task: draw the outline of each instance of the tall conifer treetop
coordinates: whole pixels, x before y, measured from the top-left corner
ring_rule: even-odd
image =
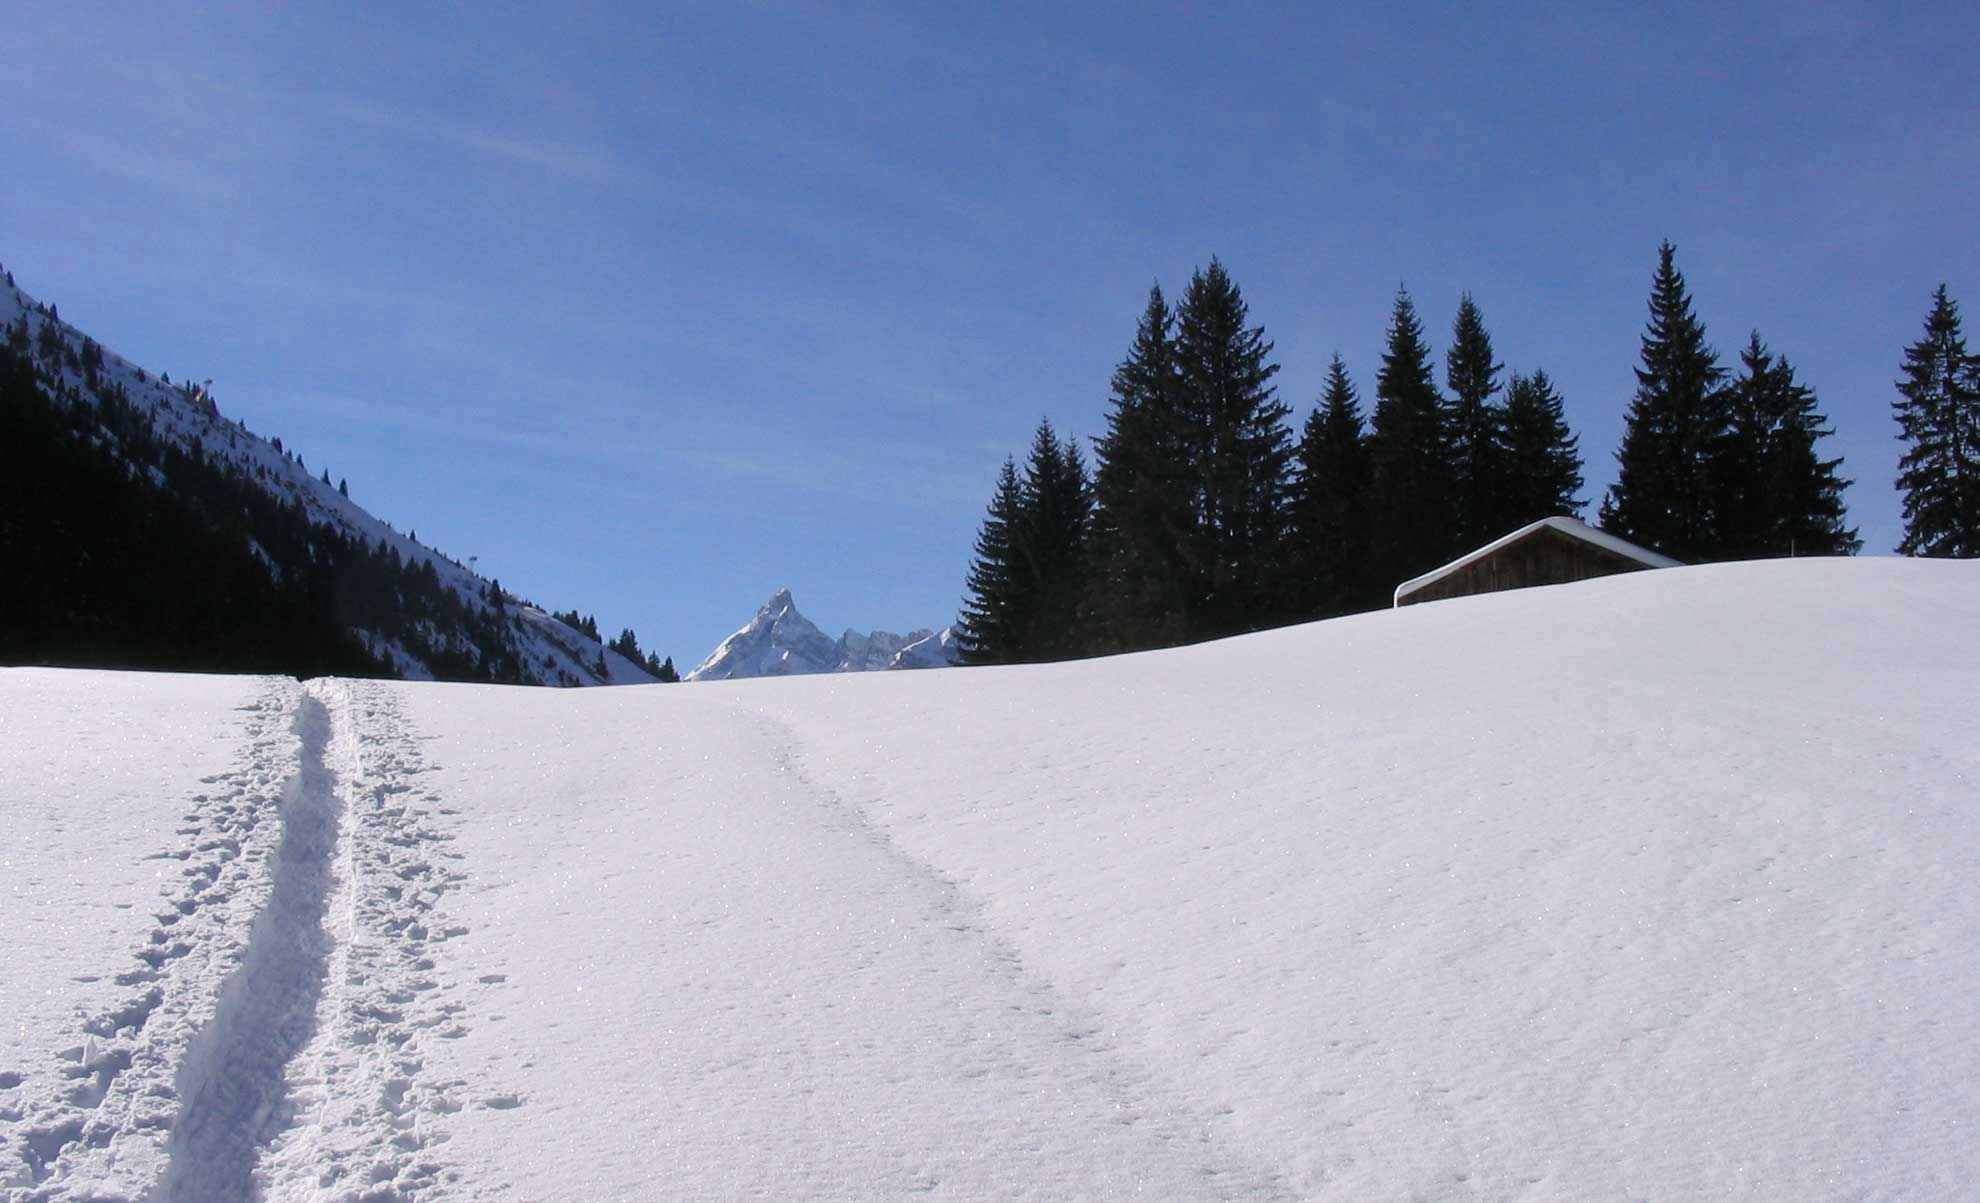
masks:
[[[1375,525],[1371,561],[1376,578],[1390,587],[1449,558],[1459,546],[1460,535],[1453,512],[1456,487],[1447,409],[1436,385],[1429,348],[1408,290],[1399,288],[1392,310],[1385,349],[1378,374],[1370,440],[1373,492],[1370,512]]]
[[[1922,338],[1907,348],[1893,413],[1907,448],[1900,461],[1897,488],[1903,496],[1904,533],[1897,550],[1904,555],[1980,558],[1980,361],[1967,353],[1958,306],[1942,283],[1935,293]]]
[[[974,557],[966,578],[967,595],[958,622],[958,651],[965,664],[991,664],[1004,662],[1028,616],[1021,613],[1012,566],[1012,531],[1022,520],[1022,497],[1014,461],[1008,457],[1001,467],[988,512],[976,540]]]
[[[1183,553],[1194,540],[1194,516],[1189,501],[1190,476],[1181,454],[1182,436],[1172,314],[1158,285],[1151,288],[1128,353],[1114,371],[1106,432],[1095,444],[1092,572],[1081,614],[1093,650],[1126,651],[1183,642]]]
[[[1537,369],[1530,375],[1514,374],[1508,381],[1502,427],[1501,456],[1505,485],[1502,522],[1508,531],[1549,516],[1578,516],[1587,501],[1577,495],[1584,484],[1577,436],[1570,430],[1564,416],[1564,403],[1544,369]]]
[[[1382,599],[1371,586],[1367,569],[1369,464],[1368,449],[1358,395],[1339,354],[1333,355],[1321,400],[1306,420],[1299,446],[1293,511],[1295,583],[1291,594],[1298,617],[1324,617],[1379,605]]]
[[[1187,467],[1194,530],[1183,559],[1191,583],[1185,601],[1193,637],[1224,634],[1269,624],[1279,582],[1271,578],[1282,566],[1292,447],[1292,435],[1285,422],[1290,409],[1277,399],[1271,381],[1278,371],[1262,328],[1248,325],[1248,309],[1240,291],[1217,258],[1194,274],[1177,311],[1175,344],[1181,457]]]
[[[1714,547],[1715,558],[1853,554],[1861,542],[1844,523],[1843,492],[1850,482],[1836,475],[1841,459],[1822,460],[1814,451],[1818,440],[1830,434],[1811,389],[1799,383],[1789,362],[1772,354],[1755,330],[1741,353],[1741,372],[1725,388],[1730,425],[1718,464],[1719,516]]]
[[[1447,384],[1451,392],[1451,432],[1455,473],[1455,520],[1457,540],[1464,547],[1479,544],[1502,533],[1505,525],[1502,472],[1498,459],[1499,427],[1503,414],[1492,402],[1500,387],[1497,378],[1504,366],[1494,361],[1492,343],[1476,303],[1468,292],[1463,294],[1453,327],[1453,342],[1446,356]]]
[[[1618,477],[1603,505],[1601,525],[1617,534],[1680,559],[1710,559],[1714,549],[1718,489],[1713,468],[1730,425],[1721,386],[1725,374],[1694,312],[1683,276],[1675,266],[1675,247],[1667,240],[1662,243],[1649,304],[1650,320],[1641,341],[1638,387],[1627,414],[1623,442],[1617,453]]]
[[[1009,663],[1065,658],[1085,650],[1078,608],[1087,581],[1091,488],[1076,442],[1059,440],[1048,419],[1038,426],[1022,473],[1008,460],[1000,473],[967,582],[969,594],[960,617],[960,654],[966,664]]]

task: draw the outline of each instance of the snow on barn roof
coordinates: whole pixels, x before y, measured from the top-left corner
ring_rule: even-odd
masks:
[[[1394,591],[1393,604],[1400,604],[1403,598],[1545,528],[1549,528],[1651,568],[1681,567],[1681,562],[1644,548],[1568,516],[1553,516],[1531,523],[1438,568],[1402,583]]]

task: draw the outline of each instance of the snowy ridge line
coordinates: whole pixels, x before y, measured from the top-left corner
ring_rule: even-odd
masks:
[[[253,1172],[262,1145],[279,1119],[287,1063],[307,1039],[330,945],[322,926],[337,845],[341,806],[325,754],[333,733],[329,715],[313,686],[296,713],[295,728],[302,745],[299,769],[285,790],[281,808],[282,837],[270,864],[272,885],[267,904],[254,920],[246,954],[224,988],[215,1015],[190,1048],[177,1078],[182,1108],[170,1131],[168,1166],[148,1203],[244,1203],[255,1196]]]
[[[1007,989],[1026,997],[1028,1017],[1051,1029],[1057,1042],[1081,1051],[1095,1062],[1093,1075],[1112,1102],[1111,1122],[1154,1131],[1157,1141],[1187,1161],[1196,1177],[1227,1199],[1291,1200],[1297,1197],[1276,1169],[1217,1145],[1211,1114],[1190,1112],[1176,1103],[1188,1096],[1159,1090],[1154,1073],[1132,1061],[1101,1019],[1062,993],[1051,980],[1028,968],[1014,945],[997,933],[987,919],[982,901],[938,868],[907,851],[857,805],[810,776],[803,767],[803,738],[796,727],[759,709],[730,708],[754,723],[768,744],[776,771],[789,777],[829,815],[845,834],[858,838],[925,884],[949,938],[971,942],[985,951]]]
[[[370,513],[337,487],[310,473],[297,449],[279,450],[276,440],[251,432],[241,421],[224,417],[209,389],[184,378],[173,384],[99,344],[103,357],[102,380],[123,389],[131,404],[152,417],[159,438],[197,452],[281,501],[301,506],[313,521],[329,525],[368,545],[394,548],[407,565],[429,564],[441,583],[473,611],[491,612],[485,593],[493,584],[474,570]],[[641,666],[579,632],[527,600],[512,597],[506,604],[507,626],[524,665],[525,682],[555,686],[650,683],[655,679]],[[35,299],[20,288],[0,281],[0,327],[25,319],[31,338],[50,326],[73,351],[80,351],[87,334],[63,319],[39,310]],[[401,645],[370,632],[350,628],[407,680],[433,679],[432,669]],[[64,387],[87,392],[84,372],[66,364],[51,366],[37,358],[37,369],[53,373]],[[256,548],[264,563],[273,563]]]
[[[436,1153],[449,1139],[445,1120],[470,1104],[502,1110],[523,1105],[522,1095],[483,1090],[470,1100],[465,1080],[442,1078],[426,1069],[436,1042],[467,1034],[465,989],[486,990],[492,982],[465,987],[441,963],[444,943],[468,933],[464,927],[440,925],[434,906],[466,877],[444,863],[461,857],[443,846],[453,837],[434,826],[437,816],[456,813],[417,780],[429,770],[397,693],[375,682],[313,682],[310,688],[328,701],[337,734],[330,755],[346,817],[336,880],[326,913],[331,947],[313,1035],[290,1066],[287,1125],[275,1138],[255,1175],[265,1197],[398,1203],[451,1197],[464,1172]]]
[[[217,1007],[220,985],[244,957],[249,923],[269,893],[265,865],[278,837],[279,824],[263,821],[274,813],[284,785],[296,773],[297,751],[291,728],[298,688],[293,681],[276,677],[245,710],[243,762],[224,773],[203,779],[212,789],[195,795],[176,833],[183,842],[152,857],[181,866],[167,877],[152,929],[116,982],[130,990],[124,1001],[96,1015],[78,1016],[77,1044],[52,1052],[53,1072],[20,1074],[28,1100],[14,1112],[0,1114],[0,1139],[7,1136],[12,1160],[0,1160],[0,1198],[9,1203],[134,1199],[147,1193],[162,1168],[177,1101],[174,1078],[188,1048]]]

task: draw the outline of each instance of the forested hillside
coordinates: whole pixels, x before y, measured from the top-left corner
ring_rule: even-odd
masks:
[[[372,675],[497,683],[568,685],[641,682],[671,677],[670,665],[640,647],[631,629],[605,645],[592,616],[548,614],[374,517],[350,500],[348,483],[312,475],[300,454],[222,417],[209,389],[131,365],[17,290],[9,273],[0,294],[0,429],[4,429],[0,557],[0,662],[105,665],[166,669]]]

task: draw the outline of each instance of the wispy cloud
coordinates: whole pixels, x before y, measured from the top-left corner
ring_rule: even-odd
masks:
[[[352,96],[321,97],[323,115],[375,131],[398,135],[416,141],[448,147],[460,152],[569,179],[597,181],[621,174],[621,168],[608,155],[569,140],[473,126],[431,114],[396,108],[388,108]]]

